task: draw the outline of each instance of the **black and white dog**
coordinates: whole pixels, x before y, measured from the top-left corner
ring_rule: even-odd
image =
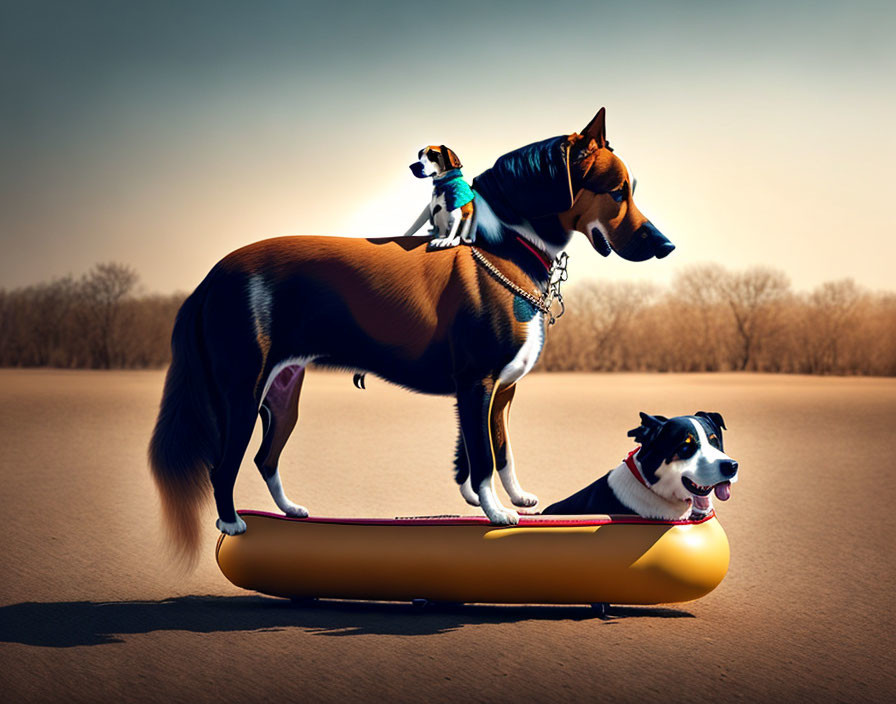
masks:
[[[724,502],[730,497],[730,484],[737,481],[738,463],[723,452],[722,431],[726,426],[721,414],[712,412],[699,412],[694,415],[669,418],[640,413],[641,425],[627,433],[641,445],[628,455],[620,465],[584,489],[544,509],[543,514],[636,514],[642,517],[663,520],[677,520],[704,517],[712,511],[711,493]]]

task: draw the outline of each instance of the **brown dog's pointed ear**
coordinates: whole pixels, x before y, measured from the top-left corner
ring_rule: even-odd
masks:
[[[605,116],[606,111],[603,106],[583,131],[583,136],[590,139],[594,139],[600,149],[609,145],[606,136]]]
[[[444,145],[440,145],[440,150],[442,154],[445,167],[449,169],[454,168],[461,168],[462,164],[456,154],[451,149]]]

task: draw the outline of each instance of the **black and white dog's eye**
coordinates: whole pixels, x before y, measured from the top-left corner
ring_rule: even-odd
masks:
[[[714,434],[709,436],[708,441],[713,447],[717,449],[721,449],[720,444],[719,438]]]
[[[620,203],[625,200],[625,191],[624,187],[619,189],[618,189],[609,193],[615,202]]]
[[[689,438],[688,440],[683,443],[679,448],[677,454],[680,459],[688,459],[696,452],[697,446],[696,442]]]

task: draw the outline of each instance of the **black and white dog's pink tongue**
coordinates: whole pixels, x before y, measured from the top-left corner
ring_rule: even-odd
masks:
[[[693,508],[699,511],[704,512],[708,512],[711,507],[711,501],[709,495],[705,496],[693,495]]]
[[[722,501],[727,501],[730,497],[730,482],[723,482],[715,486],[715,494],[718,499]]]

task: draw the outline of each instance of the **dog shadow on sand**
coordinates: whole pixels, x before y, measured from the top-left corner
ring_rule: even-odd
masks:
[[[328,600],[291,601],[260,596],[186,596],[161,601],[79,602],[26,602],[0,607],[0,643],[17,643],[47,647],[68,647],[122,643],[127,635],[169,630],[199,633],[235,632],[273,632],[296,628],[309,634],[326,636],[381,635],[437,635],[471,625],[511,623],[529,621],[593,621],[597,624],[608,625],[628,618],[694,618],[693,614],[678,609],[649,607],[610,607],[603,616],[586,606],[507,606],[462,604],[429,604],[423,607],[405,603],[359,602]]]

